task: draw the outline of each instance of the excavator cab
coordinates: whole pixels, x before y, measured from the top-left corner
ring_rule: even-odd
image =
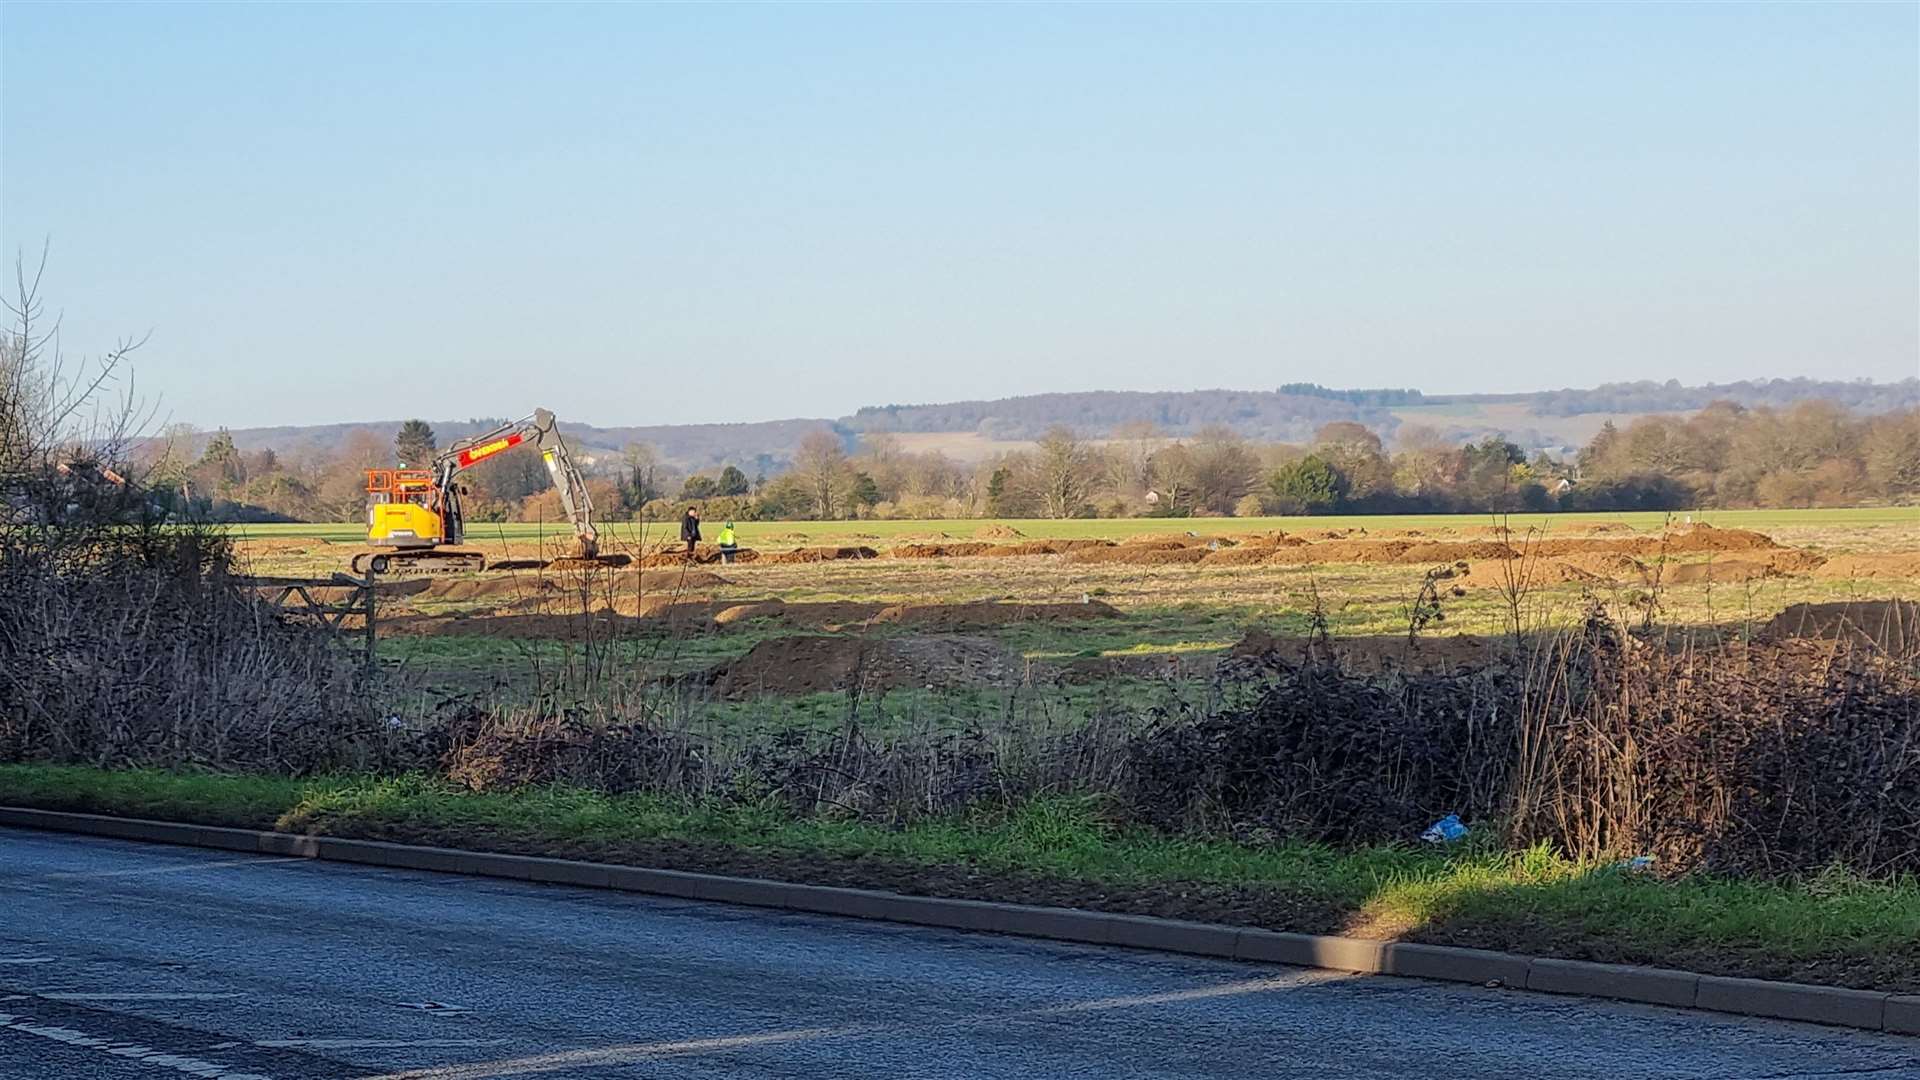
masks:
[[[448,522],[443,514],[442,494],[429,470],[375,470],[367,471],[367,541],[374,546],[405,548],[428,548],[459,542],[458,537],[449,535]]]

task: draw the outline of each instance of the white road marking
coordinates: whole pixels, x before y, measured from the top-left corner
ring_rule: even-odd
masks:
[[[303,1038],[299,1039],[255,1041],[254,1046],[265,1048],[365,1049],[438,1048],[475,1048],[502,1045],[507,1040],[495,1039],[442,1039],[398,1040],[355,1038]]]
[[[41,956],[39,957],[5,958],[0,958],[0,965],[30,965],[55,962],[55,957]]]
[[[634,1064],[658,1059],[719,1053],[754,1047],[813,1040],[866,1037],[912,1031],[939,1031],[997,1023],[1023,1023],[1039,1017],[1062,1016],[1107,1010],[1120,1010],[1203,999],[1296,989],[1353,977],[1333,973],[1312,972],[1215,984],[1154,994],[1119,996],[1009,1013],[989,1013],[926,1024],[910,1022],[887,1025],[858,1025],[833,1028],[809,1028],[553,1052],[499,1060],[425,1067],[384,1074],[369,1080],[486,1080]]]
[[[114,1056],[169,1069],[205,1080],[272,1080],[264,1075],[237,1071],[231,1066],[184,1055],[169,1053],[139,1044],[90,1036],[82,1032],[55,1025],[41,1023],[29,1018],[0,1012],[0,1033],[14,1031],[79,1048],[95,1049]]]
[[[46,999],[70,1002],[97,1001],[191,1001],[224,1000],[240,997],[239,993],[143,992],[96,992],[92,993],[49,993],[38,995]]]

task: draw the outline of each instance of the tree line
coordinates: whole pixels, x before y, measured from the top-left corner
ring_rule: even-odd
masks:
[[[1608,422],[1576,456],[1533,455],[1498,435],[1460,443],[1429,427],[1402,424],[1390,448],[1372,428],[1354,421],[1326,422],[1302,442],[1251,441],[1224,425],[1209,425],[1188,436],[1172,436],[1152,422],[1130,421],[1099,440],[1056,426],[1026,448],[973,463],[906,449],[888,432],[852,439],[824,426],[803,437],[784,469],[761,460],[690,472],[674,469],[650,443],[631,443],[617,459],[596,461],[587,478],[597,514],[605,520],[667,520],[697,502],[708,515],[742,519],[1191,516],[1839,506],[1920,499],[1920,408],[1859,417],[1836,403],[1813,401],[1781,409],[1716,402],[1690,416],[1643,416],[1621,427]],[[164,453],[145,470],[159,491],[194,514],[245,519],[354,520],[363,512],[365,469],[429,463],[440,445],[429,423],[412,419],[388,441],[354,432],[331,454],[288,462],[269,449],[241,452],[225,432],[216,433],[195,459]],[[537,454],[508,452],[461,475],[474,520],[559,520],[562,508]]]

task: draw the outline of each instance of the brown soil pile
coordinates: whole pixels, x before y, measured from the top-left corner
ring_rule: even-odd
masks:
[[[735,699],[761,695],[797,695],[848,690],[856,686],[867,692],[900,688],[941,688],[1008,685],[1018,680],[1024,667],[1019,658],[989,639],[962,637],[914,638],[873,638],[826,636],[792,636],[762,640],[742,657],[720,664],[702,675],[717,696]]]
[[[1815,575],[1822,578],[1863,579],[1892,579],[1920,581],[1920,551],[1884,554],[1842,554],[1829,559],[1815,571]]]
[[[1142,534],[1124,538],[1119,541],[1119,545],[1135,550],[1178,550],[1204,543],[1197,538],[1181,535],[1159,534]]]
[[[1257,565],[1268,562],[1277,548],[1269,546],[1240,546],[1206,553],[1203,562],[1209,566],[1234,566]]]
[[[1400,554],[1396,561],[1407,563],[1440,563],[1475,560],[1513,559],[1519,554],[1508,544],[1491,540],[1460,542],[1431,542],[1416,544]]]
[[[1559,556],[1554,560],[1599,578],[1629,582],[1641,580],[1648,573],[1648,568],[1638,560],[1626,554],[1600,552],[1583,552]]]
[[[978,556],[989,553],[995,545],[980,541],[956,541],[941,543],[914,543],[895,546],[888,553],[889,557],[897,559],[925,559]]]
[[[864,624],[887,606],[873,602],[835,601],[789,603],[776,599],[750,603],[735,604],[721,609],[713,614],[714,625],[724,628],[754,621],[769,621],[781,626],[813,630],[831,630]]]
[[[1920,601],[1904,600],[1856,601],[1793,605],[1774,617],[1761,631],[1762,639],[1814,638],[1828,640],[1844,640],[1857,645],[1869,644],[1895,656],[1912,656],[1920,652]]]
[[[990,543],[982,541],[928,542],[901,544],[888,551],[888,557],[902,559],[923,559],[969,557],[1019,557],[1051,555],[1074,551],[1112,547],[1113,541],[1080,538],[1065,539],[1026,540],[1015,543]]]
[[[1472,590],[1517,588],[1529,590],[1572,584],[1586,584],[1600,581],[1595,575],[1562,561],[1545,559],[1519,561],[1510,559],[1469,562],[1464,569],[1456,569],[1453,573],[1454,583],[1459,587]]]
[[[950,631],[1001,626],[1026,622],[1060,623],[1077,622],[1119,617],[1122,612],[1108,604],[1094,599],[1083,603],[1008,603],[986,602],[947,604],[897,605],[885,608],[872,616],[872,623],[909,626],[935,631]]]
[[[1025,535],[1013,527],[996,523],[982,526],[974,531],[974,536],[979,539],[996,540],[1007,540],[1024,539]]]
[[[1526,554],[1530,556],[1557,557],[1591,554],[1613,554],[1633,556],[1651,556],[1661,552],[1658,538],[1634,537],[1613,539],[1601,538],[1545,538],[1522,543]]]
[[[1260,547],[1269,548],[1287,546],[1300,546],[1309,543],[1304,538],[1276,530],[1271,532],[1234,534],[1227,537],[1227,541],[1236,545],[1246,547]]]
[[[1667,564],[1659,568],[1659,579],[1664,584],[1736,583],[1778,576],[1780,572],[1767,561],[1723,559],[1709,562],[1678,564]],[[1654,572],[1650,568],[1649,577]]]
[[[1778,544],[1769,536],[1753,531],[1737,529],[1721,529],[1702,523],[1676,535],[1669,535],[1665,548],[1668,552],[1689,553],[1747,551],[1777,548]]]
[[[759,561],[763,563],[780,564],[801,564],[848,560],[859,560],[876,558],[878,554],[874,548],[862,546],[822,547],[803,548],[761,555]]]
[[[1113,546],[1113,541],[1080,538],[1051,540],[1027,541],[1016,544],[994,545],[984,553],[992,557],[1011,557],[1058,554],[1075,551],[1101,549]]]
[[[690,558],[681,547],[655,551],[640,557],[639,563],[642,567],[655,568],[682,566],[692,564],[712,564],[722,562],[722,553],[716,544],[696,544],[696,550]],[[751,548],[741,548],[734,553],[733,560],[736,564],[771,558]]]
[[[1415,547],[1414,542],[1405,540],[1330,540],[1294,547],[1282,548],[1272,552],[1268,562],[1275,564],[1298,565],[1321,563],[1394,563],[1400,561],[1404,554]]]
[[[1785,574],[1805,574],[1818,570],[1826,564],[1828,557],[1818,552],[1796,548],[1782,548],[1766,553],[1763,559],[1775,570]]]
[[[1734,529],[1717,529],[1704,525],[1698,525],[1685,532],[1668,534],[1664,537],[1658,535],[1611,538],[1546,538],[1523,544],[1527,554],[1557,556],[1598,552],[1623,554],[1644,558],[1671,555],[1747,551],[1778,550],[1779,546],[1771,537],[1753,531]]]
[[[1204,547],[1196,548],[1179,547],[1165,548],[1155,546],[1123,545],[1118,547],[1079,550],[1066,555],[1068,561],[1078,564],[1169,565],[1199,562],[1210,554]]]

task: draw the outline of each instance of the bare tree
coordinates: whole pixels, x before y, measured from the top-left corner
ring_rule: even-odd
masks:
[[[40,290],[48,255],[45,247],[31,272],[23,256],[16,257],[14,297],[2,301],[12,323],[0,333],[0,473],[13,476],[46,464],[45,458],[63,447],[77,448],[90,460],[124,462],[128,443],[153,417],[134,396],[127,370],[128,356],[146,342],[146,338],[124,339],[97,361],[70,363],[60,348],[60,319],[48,316]],[[103,392],[120,383],[120,394],[108,399]]]
[[[1037,443],[1032,466],[1032,486],[1047,517],[1064,518],[1072,516],[1084,505],[1090,492],[1095,461],[1091,447],[1064,426],[1050,429]]]
[[[812,498],[816,517],[831,518],[848,485],[848,467],[846,454],[840,438],[828,430],[820,430],[804,436],[795,452],[794,471],[801,477]]]
[[[1169,511],[1177,511],[1187,507],[1192,503],[1197,471],[1194,453],[1185,444],[1177,442],[1163,447],[1155,452],[1151,460],[1152,487],[1159,492],[1161,505]]]
[[[1130,421],[1116,427],[1107,448],[1109,480],[1116,492],[1125,497],[1139,497],[1152,487],[1152,461],[1155,453],[1167,440],[1151,421]]]
[[[1198,433],[1191,446],[1193,499],[1198,505],[1215,512],[1226,512],[1253,489],[1258,477],[1258,460],[1243,441],[1231,429],[1217,425],[1207,427]]]

